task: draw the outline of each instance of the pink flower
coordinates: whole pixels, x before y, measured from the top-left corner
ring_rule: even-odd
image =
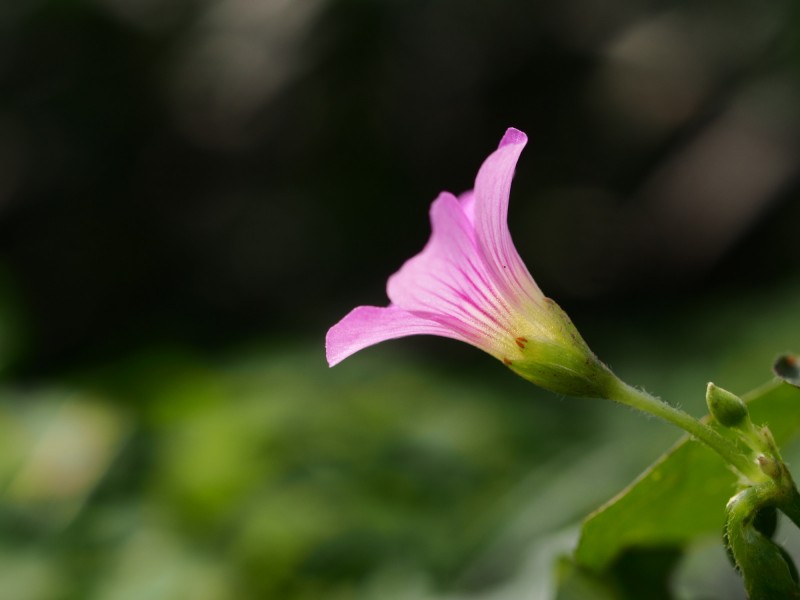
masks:
[[[611,374],[589,349],[565,313],[542,293],[516,251],[507,226],[507,213],[511,183],[518,158],[527,141],[527,135],[511,127],[503,137],[497,150],[485,160],[477,175],[474,189],[457,197],[447,192],[442,192],[429,209],[433,234],[424,249],[404,264],[388,281],[387,291],[390,302],[388,307],[358,306],[329,330],[326,340],[327,361],[331,367],[357,351],[386,340],[419,334],[429,334],[453,338],[474,345],[500,360],[519,374],[539,385],[557,392],[585,396],[602,396]]]

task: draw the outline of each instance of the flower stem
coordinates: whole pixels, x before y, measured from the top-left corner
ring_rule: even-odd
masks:
[[[683,411],[621,381],[617,380],[618,382],[610,391],[609,398],[613,400],[658,417],[681,428],[712,449],[741,474],[753,482],[765,481],[766,477],[756,464],[752,461],[734,444],[706,424]]]
[[[776,504],[781,511],[800,529],[800,495],[788,471],[784,464],[783,468],[784,478],[783,493]]]

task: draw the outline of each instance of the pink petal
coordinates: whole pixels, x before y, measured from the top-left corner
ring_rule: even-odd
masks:
[[[473,226],[474,228],[475,202],[475,195],[473,190],[470,190],[463,193],[458,196],[459,203],[461,204],[462,209]]]
[[[527,141],[527,136],[517,129],[509,128],[500,143],[499,148],[485,160],[478,173],[475,185],[475,225],[478,243],[482,248],[487,258],[491,272],[507,297],[518,297],[522,294],[535,301],[541,300],[542,295],[516,250],[510,235],[507,223],[508,207],[511,183],[518,158]]]
[[[416,315],[395,306],[383,307],[361,306],[354,309],[328,331],[326,338],[326,353],[328,364],[332,367],[359,350],[383,341],[418,334],[428,334],[448,337],[468,341],[451,328],[436,321]]]
[[[328,331],[326,342],[328,363],[332,366],[359,350],[382,341],[417,334],[429,334],[449,337],[470,343],[499,358],[504,358],[508,350],[515,350],[520,340],[511,337],[524,317],[532,327],[541,317],[539,309],[544,298],[515,249],[507,227],[507,213],[511,181],[518,157],[527,140],[525,134],[515,129],[509,129],[495,152],[486,159],[476,178],[475,190],[466,192],[458,198],[448,193],[441,194],[430,208],[432,235],[420,253],[406,262],[388,281],[387,290],[391,303],[388,307],[358,307]],[[548,326],[545,322],[542,327],[546,334]]]
[[[486,265],[482,250],[476,240],[474,228],[461,203],[452,194],[442,193],[433,204],[430,211],[432,235],[422,252],[409,260],[388,281],[387,294],[394,305],[416,313],[428,313],[440,320],[449,318],[448,325],[459,330],[460,335],[486,350],[487,340],[494,340],[508,332],[512,317],[510,308],[495,285]]]

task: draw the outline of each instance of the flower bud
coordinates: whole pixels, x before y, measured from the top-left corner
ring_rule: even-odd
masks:
[[[728,391],[718,387],[709,381],[707,388],[706,401],[710,414],[722,425],[726,427],[739,427],[744,425],[749,416],[747,407],[743,401],[737,396]]]

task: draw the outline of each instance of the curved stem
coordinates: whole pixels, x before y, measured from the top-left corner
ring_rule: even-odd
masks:
[[[777,507],[794,523],[796,527],[800,528],[800,496],[788,470],[784,465],[782,465],[783,485],[783,494],[778,498]]]
[[[706,424],[693,417],[687,413],[621,381],[619,381],[610,394],[610,399],[656,416],[681,428],[708,446],[716,452],[730,465],[753,482],[759,482],[767,479],[764,473],[744,454],[730,441],[726,439]]]
[[[790,484],[788,489],[795,490],[791,480],[778,479],[746,488],[731,499],[726,507],[725,541],[743,578],[748,597],[752,600],[770,600],[778,598],[800,598],[800,591],[796,579],[796,572],[790,556],[766,534],[759,530],[755,522],[759,511],[766,507],[773,507],[786,493],[785,484]]]

